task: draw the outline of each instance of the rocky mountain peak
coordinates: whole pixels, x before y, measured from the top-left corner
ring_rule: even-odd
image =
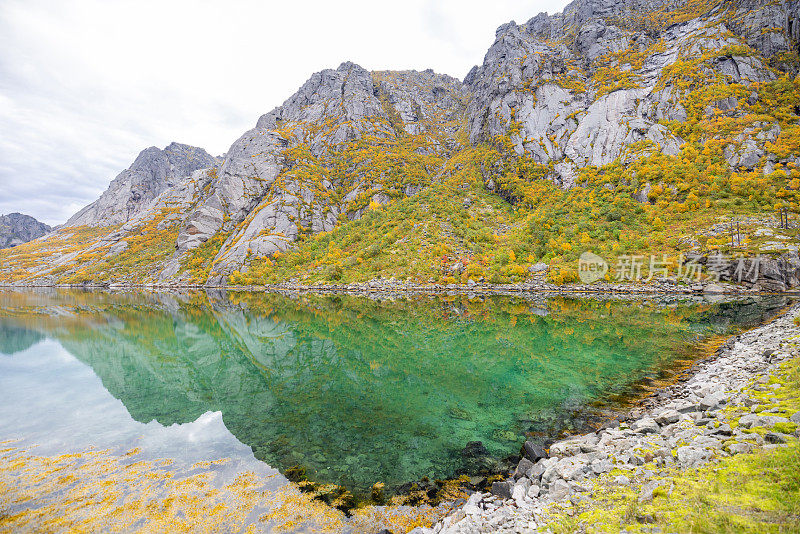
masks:
[[[283,127],[300,126],[307,124],[325,124],[330,127],[328,131],[312,140],[314,153],[320,153],[325,148],[321,145],[337,144],[355,138],[365,131],[372,130],[372,126],[366,122],[366,118],[385,115],[379,103],[373,96],[371,74],[364,68],[351,62],[344,62],[336,69],[326,69],[314,74],[302,85],[300,89],[280,106],[259,118],[256,127],[260,129],[273,130]]]
[[[126,222],[130,219],[161,193],[196,170],[216,166],[218,161],[201,148],[173,142],[162,150],[156,147],[150,147],[141,151],[129,168],[119,174],[110,184],[108,188],[99,199],[82,209],[67,221],[66,226],[90,225],[95,226],[109,226]]]
[[[228,150],[211,187],[213,193],[199,204],[180,231],[176,259],[164,273],[167,277],[176,270],[179,256],[203,243],[219,232],[230,234],[214,261],[224,273],[239,267],[249,254],[263,256],[285,249],[303,233],[333,230],[341,218],[359,218],[370,201],[389,202],[388,180],[397,180],[391,167],[374,173],[375,143],[386,143],[383,150],[399,150],[399,140],[424,133],[434,134],[427,138],[414,138],[418,153],[429,153],[447,149],[461,124],[465,98],[461,81],[428,71],[390,71],[370,72],[353,62],[344,62],[335,69],[326,69],[314,74],[283,104],[259,118],[254,129],[244,133]],[[415,184],[399,188],[405,195],[420,190]],[[336,158],[343,158],[353,163],[336,167]]]
[[[5,215],[0,215],[0,248],[6,248],[16,246],[38,238],[50,232],[52,228],[30,216],[15,212]]]
[[[515,154],[532,158],[538,164],[550,166],[550,178],[565,187],[572,187],[577,169],[586,165],[601,166],[620,158],[631,158],[628,147],[644,141],[667,154],[675,154],[683,140],[670,133],[659,121],[687,119],[682,100],[685,95],[675,84],[673,64],[711,58],[701,66],[709,79],[726,75],[732,83],[750,84],[775,78],[771,66],[745,51],[750,47],[769,59],[796,46],[788,37],[790,23],[797,17],[796,2],[777,1],[767,4],[753,0],[726,0],[711,4],[698,0],[575,0],[558,15],[538,14],[522,26],[512,22],[500,26],[482,65],[472,69],[464,81],[473,98],[468,109],[470,140],[474,143],[491,141],[510,132]]]

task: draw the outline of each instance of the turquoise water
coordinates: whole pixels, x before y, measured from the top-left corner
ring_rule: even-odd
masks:
[[[242,446],[251,449],[255,458],[282,472],[296,466],[303,467],[312,481],[342,485],[363,496],[375,482],[384,482],[390,492],[409,482],[477,472],[516,454],[525,438],[545,441],[593,422],[609,399],[631,394],[636,385],[665,373],[703,337],[763,321],[786,302],[782,300],[719,303],[607,302],[588,299],[495,297],[479,299],[464,296],[400,298],[381,302],[360,297],[238,293],[204,294],[118,294],[68,291],[14,292],[0,292],[0,439],[20,438],[66,449],[79,443],[126,446],[161,429],[191,424],[196,438],[161,444],[163,453],[178,456],[190,448],[195,462],[204,452],[239,454]],[[479,465],[462,454],[466,444],[480,440],[491,456]],[[131,419],[141,426],[133,430],[111,418],[110,399],[121,402]],[[93,380],[100,392],[88,398],[82,393]],[[221,418],[205,434],[201,423],[215,417]]]

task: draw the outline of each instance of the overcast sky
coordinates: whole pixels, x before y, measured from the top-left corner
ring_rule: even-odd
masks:
[[[563,10],[565,0],[461,0],[384,2],[376,1],[300,1],[264,2],[226,1],[70,1],[0,0],[0,214],[19,211],[52,225],[63,223],[69,216],[98,197],[117,174],[129,166],[141,150],[150,146],[164,147],[172,141],[201,146],[215,156],[222,153],[261,116],[293,94],[312,73],[350,60],[368,69],[433,69],[462,79],[473,65],[481,63],[498,25],[514,19],[520,24],[542,11],[553,13]]]

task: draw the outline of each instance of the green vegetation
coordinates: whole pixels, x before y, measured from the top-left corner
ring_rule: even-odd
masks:
[[[800,532],[800,447],[796,441],[781,450],[741,454],[703,468],[684,473],[672,472],[664,478],[670,481],[665,488],[657,489],[652,503],[639,503],[637,490],[608,484],[598,489],[596,508],[579,512],[573,517],[564,516],[554,522],[553,529],[556,533],[587,532],[619,532],[622,528],[634,533],[657,526],[668,532],[719,533],[762,532]]]
[[[596,484],[593,494],[594,504],[570,510],[565,508],[552,524],[554,532],[617,532],[623,529],[633,532],[658,527],[667,532],[725,533],[752,532],[800,532],[800,443],[794,438],[787,446],[773,450],[761,450],[725,458],[701,468],[684,472],[671,470],[661,476],[667,483],[655,491],[653,502],[640,503],[638,487],[614,485],[612,479],[620,472],[613,472]],[[758,410],[773,410],[768,415],[790,415],[800,410],[800,361],[794,359],[782,365],[779,371],[769,380],[768,384],[781,384],[780,389],[768,391],[750,390],[747,395],[763,401]],[[795,432],[796,424],[770,430]],[[734,417],[745,414],[742,407],[731,409]],[[771,429],[755,428],[753,432],[763,433]]]
[[[58,276],[71,271],[77,263],[85,258],[90,260],[98,257],[102,251],[90,245],[98,245],[100,238],[108,233],[115,231],[117,227],[92,227],[83,226],[57,230],[50,239],[32,241],[11,249],[0,249],[0,283],[5,283],[30,281],[33,277],[43,273]],[[65,258],[73,258],[72,261],[65,261]],[[62,262],[56,266],[57,261]]]
[[[170,217],[179,214],[178,208],[162,208],[155,216],[144,222],[125,238],[128,248],[116,255],[107,255],[109,248],[108,244],[95,249],[93,255],[82,254],[77,262],[77,269],[61,277],[58,282],[68,284],[78,284],[100,280],[107,281],[126,281],[147,282],[153,280],[153,267],[170,256],[174,251],[174,244],[178,236],[179,224],[177,220],[170,221]]]

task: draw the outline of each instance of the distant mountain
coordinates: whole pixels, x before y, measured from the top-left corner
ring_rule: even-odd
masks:
[[[190,175],[193,171],[214,166],[219,162],[203,149],[173,142],[162,150],[155,147],[147,148],[140,153],[130,167],[118,175],[99,199],[84,208],[70,218],[65,226],[89,225],[94,226],[108,226],[126,222],[162,192],[176,184],[179,179]]]
[[[351,62],[315,73],[284,104],[261,116],[218,160],[200,149],[177,144],[144,150],[130,168],[120,174],[98,200],[74,215],[47,246],[31,246],[0,268],[0,281],[161,283],[214,285],[298,281],[363,281],[379,276],[427,282],[465,283],[470,279],[502,283],[523,281],[544,268],[553,283],[577,280],[577,261],[581,251],[590,249],[605,257],[652,253],[749,254],[793,252],[799,266],[794,230],[783,228],[786,212],[800,213],[800,0],[575,0],[558,15],[538,14],[523,24],[510,22],[499,27],[484,60],[461,80],[429,71],[369,71]],[[732,216],[742,222],[735,240],[728,234]]]
[[[7,248],[19,245],[41,237],[51,231],[51,227],[41,222],[30,216],[18,213],[12,213],[7,215],[0,215],[0,248]]]

